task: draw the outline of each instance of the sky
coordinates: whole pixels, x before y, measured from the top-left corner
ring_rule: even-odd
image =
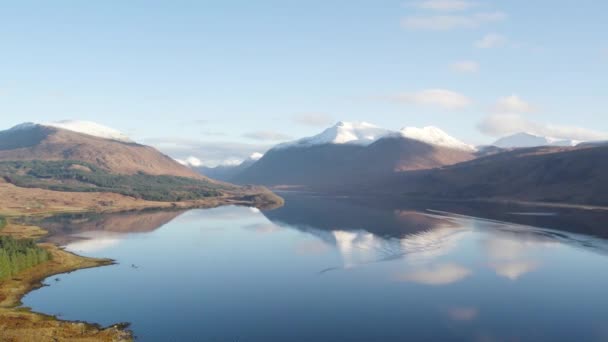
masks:
[[[313,135],[340,121],[365,121],[394,130],[407,126],[436,126],[470,144],[487,144],[507,134],[523,131],[565,139],[588,140],[608,139],[608,20],[608,1],[586,0],[398,0],[311,0],[305,1],[273,0],[159,1],[149,0],[63,1],[19,1],[0,1],[0,130],[28,121],[41,123],[68,119],[94,121],[125,132],[136,141],[153,145],[177,159],[195,155],[208,165],[234,162],[286,140]]]

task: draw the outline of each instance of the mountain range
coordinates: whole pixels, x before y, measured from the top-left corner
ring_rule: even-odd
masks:
[[[406,128],[400,131],[389,131],[365,122],[359,123],[341,122],[312,137],[278,145],[269,151],[259,160],[235,175],[229,180],[239,183],[245,183],[307,187],[331,186],[336,184],[368,182],[398,172],[439,167],[474,159],[477,151],[474,147],[461,142],[435,127],[417,128]]]
[[[527,133],[519,133],[504,138],[489,146],[474,147],[458,140],[436,127],[406,128],[399,131],[391,131],[366,123],[341,122],[317,135],[277,145],[257,161],[224,170],[231,170],[227,180],[243,184],[260,184],[278,188],[292,188],[332,193],[392,195],[436,198],[532,201],[608,205],[608,164],[603,162],[608,156],[608,146],[603,143],[582,143],[577,141],[552,139]]]

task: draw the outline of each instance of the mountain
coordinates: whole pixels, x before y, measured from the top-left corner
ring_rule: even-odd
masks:
[[[282,186],[320,187],[367,182],[403,171],[434,168],[474,159],[475,148],[458,141],[437,128],[429,127],[423,129],[407,128],[401,131],[391,131],[366,123],[341,122],[325,130],[318,135],[279,145],[269,151],[258,161],[232,178],[232,182]]]
[[[37,208],[52,207],[62,203],[71,209],[91,209],[91,203],[106,210],[121,210],[130,205],[141,207],[164,207],[168,201],[177,206],[211,206],[225,203],[251,205],[267,208],[282,204],[282,200],[263,187],[242,187],[216,181],[201,175],[151,147],[136,143],[120,132],[91,122],[70,121],[53,124],[43,124],[25,123],[0,132],[0,184],[15,191],[26,192],[20,197],[44,194],[46,199],[37,201]],[[29,205],[22,205],[20,209],[30,210]],[[143,201],[133,203],[133,199]]]
[[[548,202],[608,206],[608,145],[598,147],[540,147],[513,150],[438,169],[401,173],[372,184],[361,185],[356,191],[431,198],[476,200],[481,199],[526,201],[535,202]],[[343,191],[352,191],[345,187]]]
[[[223,181],[229,181],[233,178],[238,174],[242,172],[248,168],[261,158],[262,158],[263,154],[259,153],[253,153],[249,158],[245,160],[240,163],[233,165],[220,165],[213,167],[207,167],[202,165],[196,166],[192,166],[193,169],[197,171],[201,174],[208,177],[218,180]]]
[[[277,145],[274,149],[284,149],[296,147],[307,147],[330,144],[345,144],[366,146],[385,136],[392,134],[390,130],[384,129],[366,122],[345,122],[341,121],[317,135],[310,137],[303,138],[298,140]]]
[[[564,140],[536,135],[524,132],[520,132],[512,135],[501,138],[492,144],[494,146],[504,148],[524,148],[528,147],[551,146],[575,146],[580,143],[580,141],[570,140]]]
[[[91,164],[109,172],[121,174],[134,174],[140,172],[152,175],[167,175],[202,179],[201,175],[177,162],[153,148],[133,142],[125,135],[113,129],[89,122],[73,121],[63,121],[58,123],[44,124],[25,123],[4,131],[0,131],[0,161],[7,160],[41,160],[46,161],[75,160]]]

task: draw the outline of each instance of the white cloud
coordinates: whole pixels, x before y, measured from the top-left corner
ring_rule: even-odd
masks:
[[[412,5],[420,9],[439,11],[461,11],[466,10],[477,5],[471,1],[459,0],[425,0],[417,2]]]
[[[521,132],[525,132],[536,135],[566,140],[591,141],[608,140],[608,133],[602,132],[580,127],[572,126],[557,125],[535,122],[528,119],[517,113],[511,114],[493,114],[487,117],[478,124],[478,128],[481,132],[490,136],[499,137]]]
[[[393,100],[398,102],[422,105],[430,105],[452,110],[461,109],[469,106],[472,102],[469,98],[459,93],[453,91],[442,89],[429,89],[411,93],[402,93],[392,97]]]
[[[475,42],[474,45],[476,48],[485,49],[495,48],[504,46],[509,41],[506,37],[502,35],[494,33],[490,33],[485,35],[480,39]]]
[[[534,107],[532,105],[525,101],[517,95],[513,94],[514,95],[499,98],[493,109],[494,113],[502,114],[523,113],[527,113],[535,111]]]
[[[303,113],[292,116],[292,120],[296,123],[309,126],[319,127],[323,127],[333,123],[334,119],[330,115],[323,113]]]
[[[401,21],[401,26],[407,29],[420,30],[424,30],[443,31],[457,29],[475,29],[485,24],[503,21],[507,18],[506,14],[497,10],[496,12],[491,12],[477,13],[466,15],[415,15],[404,17]]]
[[[188,157],[193,156],[201,160],[202,164],[210,167],[229,164],[247,159],[254,153],[262,153],[271,148],[274,144],[257,144],[241,143],[221,141],[204,141],[179,137],[163,137],[161,138],[154,138],[142,139],[143,143],[153,146],[171,157],[185,161]]]
[[[279,132],[271,131],[254,131],[256,132],[251,132],[243,134],[243,137],[250,139],[262,141],[283,141],[292,139],[293,138],[289,136]]]
[[[430,267],[425,269],[421,269],[401,275],[397,275],[399,280],[418,283],[426,285],[431,285],[436,286],[452,284],[462,280],[471,275],[472,271],[460,265],[451,263],[448,263]]]
[[[523,261],[519,261],[499,263],[492,264],[491,266],[497,274],[511,280],[516,280],[522,276],[535,270],[541,265],[535,261],[531,261],[525,260]]]
[[[525,101],[515,94],[507,97],[500,98],[492,108],[493,113],[482,120],[478,125],[478,129],[483,133],[490,136],[499,137],[521,132],[526,132],[531,134],[559,139],[568,140],[589,141],[604,140],[608,139],[608,133],[593,130],[581,127],[535,122],[522,115],[536,111],[536,107]]]
[[[451,70],[462,73],[475,73],[479,71],[479,65],[477,62],[473,61],[457,61],[459,62],[455,62],[450,65]]]
[[[241,164],[242,162],[243,164],[243,160],[234,158],[229,158],[219,162],[219,165],[222,166],[236,166]]]

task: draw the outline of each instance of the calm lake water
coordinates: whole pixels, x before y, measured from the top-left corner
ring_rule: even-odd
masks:
[[[435,203],[398,204],[286,194],[286,207],[267,212],[241,206],[182,212],[149,212],[106,215],[54,217],[42,223],[52,234],[48,239],[82,255],[114,258],[119,264],[51,277],[44,282],[49,285],[24,297],[24,306],[68,320],[84,320],[105,325],[127,321],[141,341],[402,341],[409,340],[540,341],[608,341],[608,243],[603,239],[608,231],[608,216],[600,212],[495,206],[472,206]]]

